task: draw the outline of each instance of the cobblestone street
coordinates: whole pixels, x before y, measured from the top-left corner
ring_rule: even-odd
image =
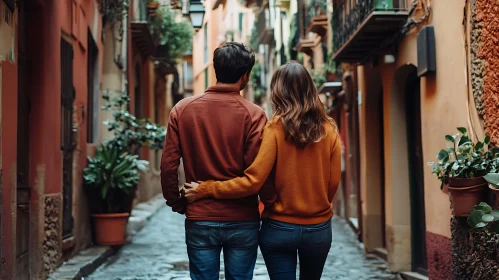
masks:
[[[163,207],[133,239],[131,243],[125,246],[94,273],[85,279],[102,280],[174,280],[189,279],[188,261],[184,239],[184,217],[174,213],[167,207]],[[395,279],[395,276],[385,271],[383,263],[373,258],[366,259],[352,231],[342,219],[333,217],[333,244],[328,258],[322,279],[355,280],[380,279]],[[268,278],[263,258],[259,255],[256,266],[254,280],[262,280]],[[219,279],[224,279],[222,270]]]

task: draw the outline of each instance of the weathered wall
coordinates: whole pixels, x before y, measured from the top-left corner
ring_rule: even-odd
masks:
[[[0,26],[0,188],[1,200],[0,204],[1,226],[0,231],[1,245],[1,256],[0,278],[5,279],[13,279],[15,271],[15,251],[16,237],[15,233],[16,223],[16,207],[17,167],[16,155],[17,151],[17,86],[18,77],[17,52],[17,10],[11,16],[11,25],[6,24],[2,15]],[[6,8],[4,3],[0,2],[1,8]]]
[[[46,195],[44,201],[44,205],[43,209],[45,218],[44,219],[43,229],[45,234],[43,241],[43,268],[45,275],[47,275],[54,271],[62,262],[62,244],[61,233],[62,223],[61,219],[62,207],[62,199],[60,195]]]

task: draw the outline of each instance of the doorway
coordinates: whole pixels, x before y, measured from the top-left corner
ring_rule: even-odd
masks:
[[[28,73],[27,42],[27,33],[28,35],[27,25],[28,15],[26,9],[26,5],[20,5],[18,12],[18,26],[19,30],[18,35],[18,102],[17,114],[18,116],[17,143],[17,202],[16,227],[16,279],[25,280],[30,279],[29,264],[30,207],[29,203],[30,199],[29,160],[29,138],[30,132],[29,121],[30,107],[29,94],[27,86],[29,83]]]
[[[410,73],[407,79],[405,90],[406,96],[406,115],[407,129],[408,159],[410,187],[411,221],[412,251],[412,270],[427,276],[426,229],[425,218],[424,185],[424,175],[423,152],[421,128],[420,78],[417,76],[416,67]]]
[[[75,147],[74,138],[73,115],[73,102],[75,98],[75,90],[73,84],[73,49],[71,43],[62,38],[61,39],[61,123],[61,147],[63,154],[63,219],[62,224],[63,228],[62,232],[64,240],[73,236],[73,224],[74,222],[72,212],[73,178],[72,174],[73,160],[73,152]]]

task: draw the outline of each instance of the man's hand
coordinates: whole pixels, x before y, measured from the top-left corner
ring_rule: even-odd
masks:
[[[185,186],[183,190],[185,194],[185,198],[187,199],[189,203],[192,203],[200,199],[205,198],[198,193],[197,189],[200,183],[201,185],[202,181],[198,181],[198,182],[185,183]]]

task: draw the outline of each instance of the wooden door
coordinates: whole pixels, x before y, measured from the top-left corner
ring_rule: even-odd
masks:
[[[406,88],[406,108],[407,128],[409,171],[410,184],[411,214],[412,242],[412,270],[423,274],[427,274],[426,228],[425,219],[424,184],[424,176],[423,151],[421,131],[421,127],[420,81],[416,73],[416,68],[408,77]]]
[[[73,234],[72,198],[72,179],[73,153],[75,146],[74,142],[73,111],[73,102],[75,97],[75,93],[73,85],[73,49],[71,44],[64,39],[61,38],[61,149],[63,153],[63,224],[63,239],[70,238]]]
[[[29,236],[30,228],[29,224],[30,218],[30,207],[29,203],[30,197],[29,172],[29,124],[30,104],[27,86],[29,82],[28,76],[27,39],[27,12],[24,4],[18,10],[19,17],[18,22],[19,33],[18,42],[18,103],[17,158],[17,184],[16,243],[16,279],[22,280],[29,279]]]

